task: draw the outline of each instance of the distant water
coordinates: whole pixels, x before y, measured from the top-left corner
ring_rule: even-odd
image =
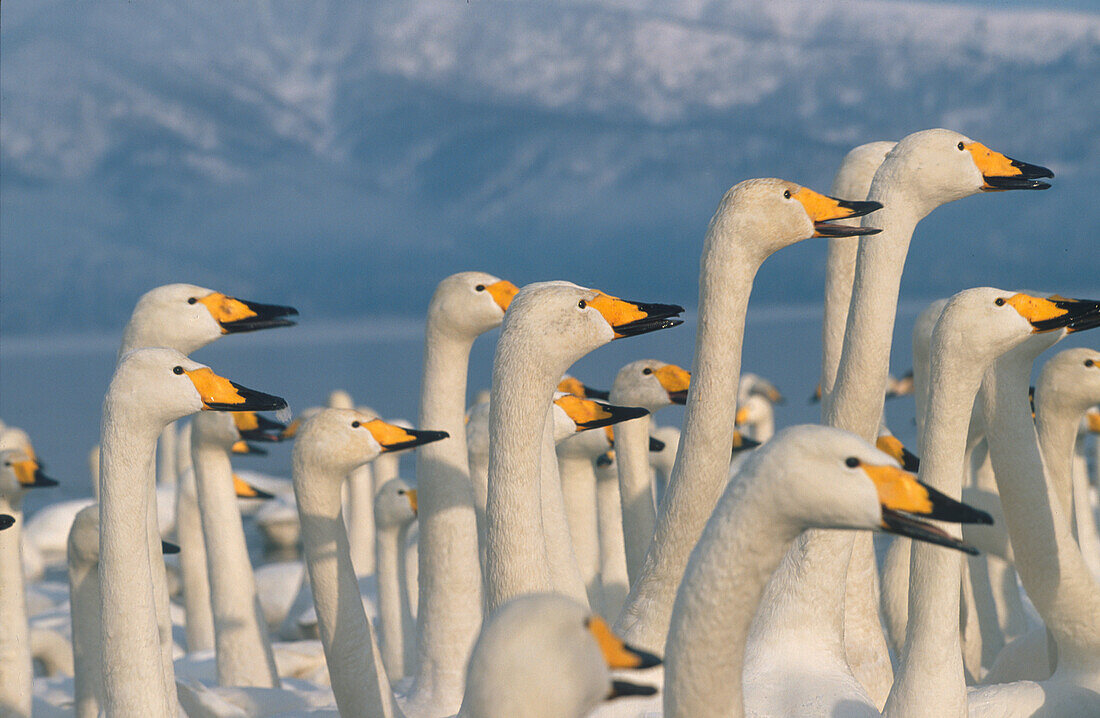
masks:
[[[416,420],[424,329],[422,318],[375,318],[337,324],[310,322],[307,316],[299,327],[226,337],[192,355],[222,374],[246,386],[285,397],[294,412],[323,403],[329,391],[339,387],[386,417]],[[98,440],[101,401],[111,375],[120,334],[83,336],[5,337],[0,342],[0,419],[28,430],[49,474],[61,482],[61,487],[30,492],[26,502],[27,513],[51,501],[91,495],[86,454]],[[777,427],[819,420],[819,406],[807,403],[819,377],[821,308],[817,305],[753,305],[749,311],[742,369],[761,374],[776,383],[788,401],[777,409]],[[681,327],[613,342],[584,358],[570,371],[589,384],[607,389],[621,365],[640,358],[654,358],[690,367],[694,347],[695,315],[690,313]],[[891,367],[895,374],[909,370],[911,323],[925,303],[916,302],[900,306]],[[495,331],[477,341],[472,356],[469,396],[489,386]],[[235,457],[235,466],[275,475],[289,476],[290,446],[273,446],[268,457]],[[914,442],[913,401],[908,397],[887,402],[887,420],[892,430],[906,443]],[[683,410],[669,407],[657,415],[658,423],[680,423]],[[1086,333],[1062,342],[1059,347],[1090,344]],[[639,297],[660,302],[661,297]]]

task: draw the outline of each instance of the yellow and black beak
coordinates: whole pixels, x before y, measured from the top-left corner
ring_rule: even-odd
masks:
[[[631,646],[627,644],[613,632],[604,619],[597,615],[591,615],[584,624],[599,646],[607,666],[611,669],[643,669],[653,667],[661,664],[662,660],[659,656]]]
[[[1065,329],[1069,332],[1083,331],[1100,326],[1100,302],[1092,300],[1072,299],[1056,295],[1046,298],[1036,297],[1019,292],[1011,297],[997,300],[998,304],[1008,303],[1032,325],[1034,334],[1061,329]]]
[[[649,436],[649,452],[662,452],[666,447],[666,443],[652,436]]]
[[[253,486],[245,481],[233,473],[232,478],[236,497],[240,498],[261,499],[273,499],[274,495]]]
[[[846,237],[876,234],[882,230],[876,228],[828,224],[832,220],[855,218],[865,215],[882,208],[882,204],[875,201],[865,201],[843,200],[823,195],[805,187],[802,187],[792,193],[791,198],[800,202],[813,223],[815,231],[813,237]]]
[[[417,430],[408,429],[385,422],[380,419],[374,419],[363,424],[371,433],[384,452],[389,452],[409,449],[449,437],[449,433],[441,431]]]
[[[902,467],[905,471],[916,473],[919,469],[919,458],[907,449],[895,436],[887,434],[878,437],[875,444],[877,448],[895,459]]]
[[[264,456],[268,454],[267,450],[260,447],[241,438],[233,444],[231,448],[231,453],[239,455],[249,455]]]
[[[253,411],[237,412],[232,413],[235,424],[241,437],[251,441],[278,442],[287,438],[288,425],[272,420]]]
[[[217,291],[197,300],[204,305],[219,324],[223,334],[240,333],[275,327],[292,326],[296,323],[285,317],[298,315],[297,309],[286,306],[264,304],[236,299]]]
[[[593,429],[611,426],[618,423],[648,415],[649,411],[640,407],[625,407],[617,406],[591,399],[584,399],[568,394],[554,399],[554,403],[560,407],[574,423],[578,432]]]
[[[610,466],[615,460],[615,450],[612,448],[602,454],[597,458],[595,463],[597,467]]]
[[[599,292],[594,299],[582,303],[598,310],[612,328],[616,339],[643,334],[662,329],[674,327],[684,323],[678,316],[685,310],[679,305],[630,302]]]
[[[280,440],[289,440],[294,438],[301,426],[301,419],[294,419],[282,432],[280,436]]]
[[[410,506],[414,516],[418,515],[418,495],[416,489],[410,489],[406,490],[399,490],[398,493],[405,496],[409,502]]]
[[[582,398],[607,400],[609,397],[609,391],[595,389],[584,384],[574,377],[570,376],[566,376],[558,384],[556,391],[568,394]]]
[[[12,467],[18,482],[24,488],[43,488],[57,486],[59,482],[45,475],[36,459],[28,459],[12,463]]]
[[[682,405],[686,404],[691,376],[689,372],[676,365],[666,364],[653,372],[662,386],[668,394],[670,401],[674,404]]]
[[[1039,179],[1044,178],[1054,178],[1053,172],[1047,168],[1012,159],[992,150],[978,142],[963,143],[963,148],[970,153],[976,166],[982,175],[984,183],[981,189],[987,192],[1013,190],[1046,190],[1052,185]]]
[[[505,312],[508,308],[512,300],[519,290],[514,284],[506,280],[502,280],[486,286],[484,290],[489,293],[497,305]]]
[[[3,530],[9,528],[15,524],[15,519],[13,516],[5,514],[0,514],[0,530]]]
[[[191,380],[200,395],[204,410],[213,410],[237,412],[242,411],[276,411],[287,407],[287,402],[282,398],[246,388],[214,373],[210,368],[204,367],[193,370],[186,370],[176,366],[177,373],[185,373]]]
[[[977,555],[978,550],[933,525],[917,520],[914,515],[952,523],[993,524],[990,514],[953,499],[917,480],[916,476],[895,466],[883,465],[879,466],[862,464],[861,468],[874,483],[879,497],[882,515],[882,529],[887,532]]]
[[[757,448],[761,443],[743,435],[740,431],[735,431],[733,437],[732,456],[735,456],[739,453]]]

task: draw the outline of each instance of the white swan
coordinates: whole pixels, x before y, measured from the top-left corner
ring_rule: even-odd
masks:
[[[787,428],[754,453],[725,492],[692,555],[677,596],[666,648],[664,703],[666,718],[756,715],[835,715],[822,708],[829,696],[777,696],[779,700],[764,705],[742,698],[742,671],[747,633],[769,576],[783,559],[791,542],[806,528],[843,528],[893,532],[964,550],[972,550],[935,527],[912,519],[911,514],[952,521],[984,520],[989,518],[916,481],[916,477],[898,468],[891,458],[848,432],[817,426]],[[802,655],[788,654],[781,659],[793,668],[800,665],[812,674],[813,668]],[[767,679],[745,670],[745,684]]]
[[[600,554],[600,574],[601,598],[598,604],[605,615],[618,615],[625,603],[629,588],[621,508],[621,496],[614,450],[609,450],[596,460],[594,471],[596,479],[598,531]]]
[[[417,515],[418,507],[418,492],[401,479],[395,478],[389,480],[379,488],[374,501],[376,536],[376,566],[378,582],[379,642],[383,664],[391,681],[396,681],[406,675],[410,675],[415,666],[415,626],[407,597],[407,583],[406,568],[403,554],[408,531]]]
[[[176,708],[169,699],[168,683],[174,684],[169,663],[167,669],[162,658],[156,609],[153,595],[148,526],[149,474],[158,435],[168,423],[205,408],[219,410],[274,410],[286,407],[284,400],[237,386],[171,348],[148,348],[131,351],[120,359],[105,398],[101,430],[100,571],[102,602],[103,656],[106,712],[114,714],[153,716],[175,715]]]
[[[461,272],[440,281],[428,307],[418,425],[447,432],[449,439],[428,446],[417,454],[416,469],[419,509],[418,548],[417,668],[409,701],[410,713],[438,716],[456,713],[462,699],[466,662],[482,621],[482,583],[477,538],[477,523],[467,461],[465,414],[469,353],[477,337],[499,325],[517,289],[512,283],[482,272]]]
[[[652,474],[649,461],[650,419],[647,415],[619,425],[616,430],[616,459],[619,475],[623,520],[623,529],[628,571],[631,582],[639,575],[656,526],[656,512],[654,503]],[[691,375],[679,366],[654,360],[637,360],[621,368],[613,383],[609,398],[612,403],[622,406],[640,406],[652,413],[666,406],[686,403]]]
[[[657,426],[650,433],[657,443],[651,445],[650,462],[655,472],[656,504],[659,507],[663,501],[675,462],[680,441],[681,433],[679,428],[674,426]]]
[[[834,200],[789,182],[776,179],[758,179],[741,182],[724,195],[709,225],[701,261],[698,330],[682,440],[673,474],[641,576],[632,584],[630,598],[616,624],[631,642],[651,650],[663,645],[675,595],[690,553],[726,483],[733,439],[741,350],[748,299],[755,274],[767,257],[777,250],[812,236],[849,236],[874,230],[827,225],[825,221],[855,216],[880,208],[880,204]]]
[[[293,455],[293,480],[302,530],[305,557],[320,632],[337,707],[342,715],[391,716],[400,715],[371,628],[363,611],[359,587],[355,577],[341,511],[341,486],[352,469],[371,460],[384,451],[411,447],[445,438],[444,432],[406,430],[351,410],[327,408],[305,421],[296,439]]]
[[[495,356],[489,420],[490,452],[486,514],[486,606],[491,611],[519,594],[546,591],[551,588],[546,539],[541,528],[539,492],[554,489],[541,478],[540,463],[550,459],[542,447],[551,427],[546,419],[555,388],[569,365],[592,350],[619,337],[631,336],[679,324],[674,318],[683,308],[669,305],[631,303],[565,281],[530,284],[515,296],[504,320]]]
[[[611,669],[651,668],[661,662],[657,656],[631,647],[613,634],[603,619],[565,597],[552,594],[535,594],[519,597],[501,606],[486,623],[472,653],[467,674],[467,690],[459,716],[463,718],[582,718],[602,702],[626,695],[653,695],[655,688],[612,679]]]
[[[31,488],[56,486],[57,482],[47,477],[42,473],[36,460],[22,449],[7,448],[0,451],[0,512],[12,517],[11,526],[0,534],[0,613],[4,618],[4,626],[0,633],[0,705],[13,716],[30,717],[33,675],[22,551],[22,503],[24,492]]]

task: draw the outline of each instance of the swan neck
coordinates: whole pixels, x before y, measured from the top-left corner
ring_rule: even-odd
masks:
[[[1060,504],[1064,515],[1068,521],[1073,505],[1073,464],[1076,451],[1078,422],[1084,410],[1065,402],[1050,399],[1041,377],[1035,393],[1035,421],[1039,443],[1053,492]]]
[[[594,611],[601,612],[602,595],[599,584],[600,560],[596,495],[596,481],[592,461],[589,457],[570,453],[558,453],[558,460],[562,491],[568,527],[578,567],[587,592],[588,602]]]
[[[4,627],[0,634],[0,705],[21,718],[29,718],[31,711],[32,681],[33,671],[28,629],[24,571],[22,559],[22,491],[17,491],[15,496],[0,496],[0,512],[16,516],[16,524],[0,533],[0,613],[4,618]]]
[[[656,513],[653,500],[651,471],[648,451],[650,416],[645,416],[616,425],[616,455],[623,520],[623,528],[628,574],[632,582],[641,574],[646,554],[656,528]]]
[[[97,718],[104,694],[101,633],[99,621],[100,605],[99,562],[86,562],[78,560],[70,552],[68,567],[70,582],[70,602],[72,610],[72,644],[74,663],[74,711],[76,718]]]

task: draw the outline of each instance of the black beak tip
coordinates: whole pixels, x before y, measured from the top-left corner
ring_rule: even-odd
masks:
[[[162,549],[162,553],[166,555],[177,554],[180,552],[180,546],[174,543],[167,541],[162,540],[161,545]]]
[[[664,442],[656,438],[651,436],[649,439],[649,451],[654,452],[660,452],[664,450],[666,446]]]
[[[594,399],[605,400],[609,399],[609,391],[596,389],[586,386],[584,387],[585,398]]]
[[[650,696],[655,695],[659,691],[655,686],[636,684],[627,681],[617,680],[613,680],[611,690],[606,699],[610,700],[621,697],[634,696]]]
[[[51,478],[43,474],[40,471],[35,473],[34,477],[34,481],[31,487],[36,488],[44,488],[59,486],[59,481]]]
[[[599,467],[609,466],[613,460],[609,455],[605,453],[599,456],[596,460],[596,466]]]

